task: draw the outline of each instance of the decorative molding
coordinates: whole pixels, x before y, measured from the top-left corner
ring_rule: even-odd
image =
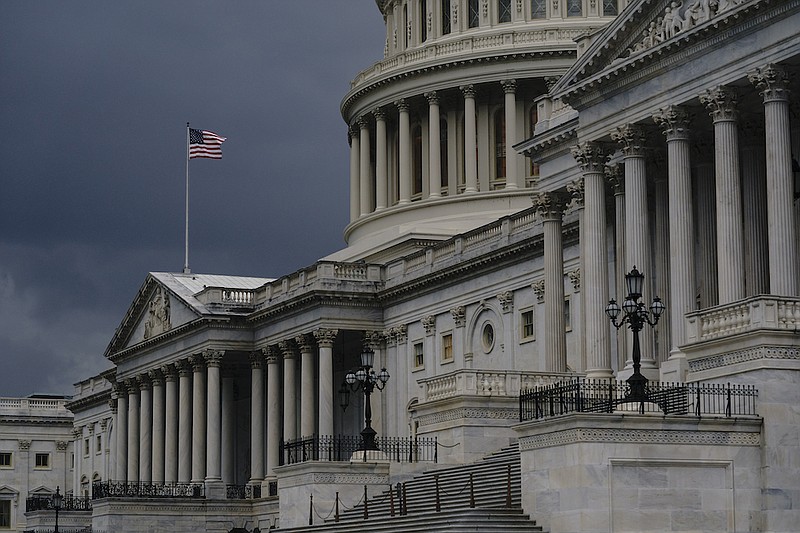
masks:
[[[689,431],[651,430],[604,428],[575,428],[539,435],[527,436],[519,439],[520,451],[554,447],[578,443],[627,443],[650,444],[679,445],[761,446],[761,434],[756,432],[714,431]]]
[[[56,447],[57,451],[62,451],[62,452],[67,450],[68,443],[65,441],[59,440],[57,441],[56,442]]]
[[[466,310],[464,306],[457,306],[450,310],[452,316],[456,327],[461,328],[465,327],[466,321]]]
[[[511,291],[505,291],[497,295],[497,297],[501,305],[502,310],[505,314],[513,310],[514,297],[514,293]]]
[[[583,208],[584,206],[585,195],[584,178],[579,178],[566,185],[566,189],[571,199],[572,204],[578,209]]]
[[[380,349],[384,343],[385,339],[383,332],[373,331],[366,331],[364,335],[363,342],[364,347],[367,347],[374,351],[376,351]]]
[[[31,440],[27,440],[21,439],[22,440],[18,440],[18,447],[20,451],[28,451],[30,448],[32,442]]]
[[[418,418],[421,426],[431,425],[458,420],[471,419],[484,420],[488,419],[497,420],[508,420],[519,421],[519,410],[515,408],[494,408],[464,407],[445,410],[429,414],[423,415]]]
[[[170,315],[170,301],[169,296],[162,286],[157,286],[148,305],[147,317],[144,324],[144,339],[148,339],[165,332],[171,330]]]
[[[567,203],[567,197],[565,193],[557,191],[538,193],[532,197],[533,204],[536,209],[537,214],[545,220],[560,220]]]
[[[435,334],[436,328],[436,319],[435,315],[429,315],[422,318],[421,321],[424,328],[427,336],[431,336]]]
[[[748,80],[756,87],[763,98],[765,103],[772,101],[788,101],[790,92],[788,88],[790,80],[789,72],[782,68],[778,67],[773,64],[768,64],[761,68],[758,68],[748,73]]]
[[[617,127],[611,134],[612,139],[619,144],[625,157],[640,157],[645,155],[645,147],[646,139],[644,130],[640,125],[628,123]]]
[[[330,348],[332,347],[336,337],[338,333],[338,329],[319,329],[312,332],[317,341],[318,346],[321,348],[323,347]]]
[[[544,279],[533,282],[531,286],[536,296],[539,303],[543,303],[545,295],[545,283]]]
[[[281,481],[281,486],[285,488],[291,487],[315,485],[329,485],[333,486],[338,485],[385,485],[389,484],[389,475],[373,474],[330,473],[308,473],[304,475],[294,476],[286,478]]]
[[[394,338],[398,344],[405,344],[407,341],[407,326],[403,324],[392,328]]]
[[[280,340],[278,344],[278,347],[282,355],[284,360],[291,359],[295,359],[297,353],[294,342],[290,339]]]
[[[689,371],[694,372],[705,371],[751,361],[760,360],[800,360],[800,347],[788,346],[760,346],[731,352],[689,360]]]
[[[572,284],[573,288],[573,292],[577,293],[580,292],[581,284],[581,271],[579,267],[575,269],[567,272],[566,275],[570,280]]]
[[[624,169],[622,165],[618,164],[606,165],[604,169],[605,178],[612,187],[615,195],[624,194],[625,189],[624,188],[625,183],[624,176]]]
[[[221,365],[222,359],[225,353],[223,350],[206,349],[202,353],[203,358],[205,362],[208,367],[218,367]]]
[[[734,121],[738,119],[738,113],[737,109],[738,99],[736,92],[732,88],[723,86],[719,86],[703,91],[699,96],[701,102],[708,110],[711,117],[714,122],[727,121]]]
[[[591,142],[584,142],[572,147],[571,152],[573,157],[579,165],[582,173],[599,172],[603,171],[607,156],[603,147],[599,143]]]
[[[660,108],[653,116],[653,121],[662,128],[662,132],[668,141],[675,140],[687,140],[689,136],[688,131],[690,119],[690,115],[686,108],[679,106],[671,105],[664,108]]]

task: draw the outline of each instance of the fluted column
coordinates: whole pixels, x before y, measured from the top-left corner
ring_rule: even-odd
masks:
[[[165,475],[165,414],[164,378],[160,370],[150,370],[148,375],[152,384],[152,402],[153,406],[152,413],[153,424],[152,429],[152,461],[151,480],[155,483],[163,483]]]
[[[300,437],[308,437],[315,434],[315,424],[316,392],[314,389],[314,372],[315,368],[314,359],[314,346],[310,336],[303,334],[295,337],[295,342],[299,348],[301,356],[301,388],[299,396],[301,404],[300,421]]]
[[[477,137],[475,89],[473,85],[467,85],[460,88],[464,97],[464,139],[465,183],[465,193],[478,192],[478,183],[476,153],[476,147]]]
[[[177,371],[173,365],[163,365],[161,370],[165,383],[165,427],[164,450],[164,481],[167,483],[174,483],[178,481],[178,439],[179,423],[177,403]]]
[[[580,238],[584,257],[582,263],[582,282],[583,304],[585,311],[585,347],[587,359],[587,366],[586,370],[588,378],[607,378],[612,376],[611,356],[608,321],[603,312],[609,298],[605,189],[604,166],[607,156],[597,143],[584,143],[572,149],[572,154],[580,166],[583,177],[584,211]]]
[[[234,373],[234,369],[229,365],[223,365],[222,370],[222,397],[221,401],[222,405],[221,436],[221,459],[222,479],[225,484],[232,484],[236,482],[234,466],[235,454],[235,442],[234,433],[236,429],[236,420],[234,390],[235,386]]]
[[[201,354],[194,354],[189,357],[189,362],[192,366],[193,373],[192,396],[192,438],[191,443],[192,455],[191,483],[202,483],[205,477],[206,455],[206,394],[205,363]]]
[[[288,441],[297,438],[297,398],[295,382],[296,353],[294,343],[290,340],[279,341],[279,346],[283,359],[284,366],[283,379],[283,414],[283,438]]]
[[[274,468],[279,465],[281,433],[281,400],[282,394],[280,380],[280,356],[278,347],[270,347],[266,350],[267,366],[267,377],[268,381],[267,392],[267,478],[275,477]]]
[[[745,264],[745,289],[747,297],[763,294],[769,294],[769,245],[767,223],[766,159],[764,145],[764,123],[747,120],[740,129],[740,158],[742,186],[743,204],[743,232]]]
[[[192,450],[192,368],[187,360],[180,360],[175,365],[178,370],[179,380],[179,409],[178,458],[178,482],[183,483],[187,483],[191,481]]]
[[[707,308],[718,304],[718,299],[716,225],[716,203],[715,180],[713,164],[713,142],[710,137],[698,135],[693,144],[695,152],[693,160],[697,162],[694,171],[696,178],[696,202],[697,206],[696,215],[698,261],[696,271],[696,278],[698,282],[699,308]]]
[[[140,389],[140,409],[139,432],[139,481],[146,482],[150,482],[152,474],[152,439],[153,417],[152,395],[151,384],[146,373],[137,377]]]
[[[435,90],[424,94],[429,104],[429,197],[434,198],[441,196],[441,142],[439,97]]]
[[[789,106],[789,76],[787,71],[773,64],[769,64],[750,73],[748,78],[760,90],[764,103],[766,135],[766,160],[770,289],[770,294],[785,296],[798,296],[797,271],[798,260],[796,247],[797,229],[794,218],[794,188],[792,168],[791,137]]]
[[[517,160],[516,153],[513,148],[516,137],[516,98],[515,93],[517,88],[517,84],[516,80],[503,80],[501,83],[504,93],[505,115],[505,141],[506,189],[515,189],[521,186],[520,181],[521,173],[517,167]]]
[[[394,102],[399,112],[398,125],[398,132],[399,182],[399,199],[398,204],[405,204],[410,203],[412,192],[412,174],[410,126],[409,104],[403,99]]]
[[[375,211],[385,209],[388,205],[388,189],[389,185],[388,168],[387,128],[386,121],[386,112],[381,108],[377,108],[372,112],[375,119],[376,145],[376,166],[375,173],[376,177],[375,184],[376,188]]]
[[[116,453],[115,476],[118,481],[127,481],[127,448],[128,416],[128,398],[126,386],[122,383],[117,383],[113,386],[117,396],[117,418],[115,426],[116,436]],[[75,450],[76,457],[79,451]]]
[[[348,130],[348,139],[350,143],[350,222],[356,220],[360,215],[360,142],[358,129],[351,125]]]
[[[140,398],[138,382],[134,379],[130,379],[125,382],[128,389],[128,455],[127,464],[128,466],[127,481],[132,482],[139,482],[139,450]]]
[[[319,394],[318,398],[319,404],[318,414],[319,420],[319,434],[332,436],[334,432],[333,419],[334,414],[333,407],[334,403],[333,370],[333,345],[335,338],[338,333],[337,329],[320,329],[313,332],[317,341],[319,352]]]
[[[700,96],[700,100],[709,110],[714,126],[714,144],[716,179],[718,280],[719,288],[719,304],[725,304],[739,300],[745,297],[743,238],[741,195],[741,184],[739,162],[737,97],[734,91],[727,87],[720,86],[703,92]]]
[[[369,123],[365,116],[360,116],[357,121],[359,128],[360,149],[359,162],[360,190],[360,216],[366,215],[372,212],[371,160],[370,161],[371,153]]]
[[[558,372],[566,372],[566,328],[564,312],[564,288],[562,226],[562,215],[566,202],[566,198],[562,193],[556,192],[539,193],[533,198],[534,204],[543,222],[544,244],[545,312],[545,351],[547,359],[547,371]]]
[[[609,296],[612,294],[621,293],[625,286],[624,280],[625,270],[625,205],[624,172],[620,164],[606,165],[604,172],[605,177],[613,189],[614,195],[614,241],[615,245],[614,256],[615,269],[613,278],[615,287],[614,291],[609,290]],[[616,336],[617,361],[617,369],[623,369],[627,356],[627,335],[620,334]]]
[[[80,480],[83,469],[82,461],[83,457],[83,426],[74,428],[72,432],[73,442],[73,450],[75,461],[74,468],[76,473],[73,477],[73,494],[81,495],[81,491]]]
[[[207,369],[207,426],[206,431],[207,453],[205,480],[215,482],[221,481],[221,441],[222,435],[221,412],[221,382],[220,369],[224,351],[208,349],[203,351],[203,356]]]
[[[251,429],[250,434],[251,438],[250,447],[250,484],[260,484],[264,477],[264,444],[265,440],[264,385],[264,360],[261,352],[250,352],[249,357],[251,368]]]

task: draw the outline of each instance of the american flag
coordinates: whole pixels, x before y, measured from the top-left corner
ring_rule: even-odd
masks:
[[[189,129],[189,158],[203,158],[222,159],[221,145],[227,139],[211,131],[203,130]]]

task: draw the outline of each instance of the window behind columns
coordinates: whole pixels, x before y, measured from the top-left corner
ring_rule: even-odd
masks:
[[[479,0],[469,0],[469,4],[468,23],[469,28],[475,28],[479,26],[480,10],[479,4]]]
[[[448,126],[447,121],[444,117],[440,117],[440,156],[441,180],[442,194],[447,194],[448,178]]]
[[[442,35],[446,35],[451,33],[451,0],[441,0],[441,5]]]
[[[408,49],[409,44],[408,39],[408,33],[407,28],[408,20],[408,6],[404,4],[403,8],[403,12],[402,25],[401,29],[403,37],[404,49]]]
[[[603,16],[617,16],[618,12],[617,0],[603,0]]]
[[[511,0],[498,0],[498,23],[504,23],[511,22]]]
[[[494,112],[494,131],[495,149],[494,153],[495,169],[495,178],[498,180],[506,176],[506,148],[505,125],[505,109],[501,107]]]
[[[422,129],[420,123],[416,123],[411,127],[412,135],[412,156],[413,188],[412,194],[422,194],[423,178],[423,162]]]
[[[528,113],[529,127],[529,136],[534,137],[536,123],[538,122],[538,112],[537,105],[534,103],[530,108]],[[539,165],[535,163],[530,156],[526,156],[529,163],[529,169],[531,177],[539,177]]]
[[[573,17],[582,16],[582,4],[583,0],[567,0],[567,17]]]
[[[419,26],[420,42],[425,42],[427,39],[427,0],[420,0],[419,5],[419,9],[420,11],[418,19],[420,21]]]
[[[531,19],[542,19],[546,18],[546,0],[531,0]]]

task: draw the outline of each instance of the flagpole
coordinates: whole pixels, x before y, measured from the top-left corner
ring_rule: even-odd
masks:
[[[185,258],[183,272],[185,274],[190,274],[188,254],[189,254],[189,236],[188,238],[189,230],[189,157],[190,135],[189,122],[187,122],[186,127],[186,170],[185,193]]]

